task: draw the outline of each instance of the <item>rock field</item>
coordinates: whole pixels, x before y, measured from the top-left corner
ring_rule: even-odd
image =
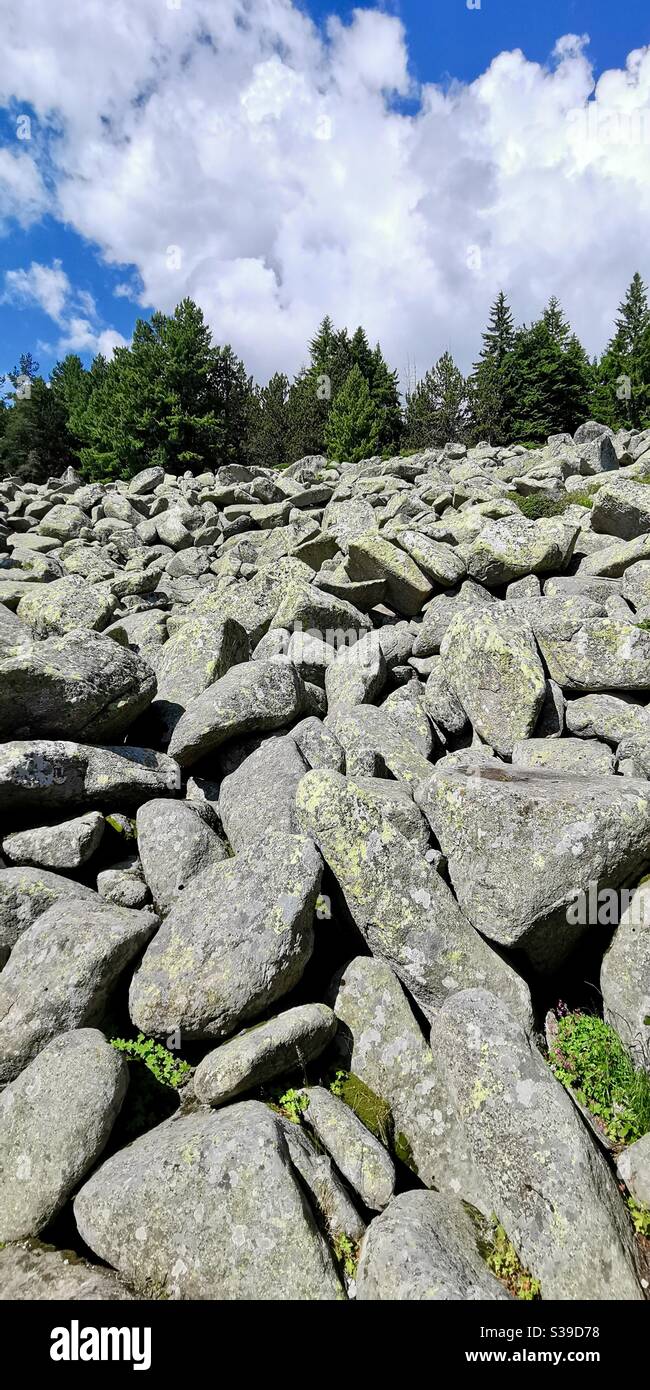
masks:
[[[650,1243],[635,1232],[628,1201],[650,1205],[650,1137],[611,1148],[548,1063],[546,1015],[580,986],[644,1066],[650,1049],[650,811],[650,434],[616,434],[592,422],[535,450],[452,444],[413,456],[335,465],[313,456],[280,471],[231,465],[177,479],[152,466],[127,483],[86,483],[72,470],[42,486],[4,479],[0,501],[0,1299],[505,1300],[518,1294],[490,1253],[498,1230],[537,1298],[639,1301],[648,1295]],[[579,907],[610,889],[629,891],[619,926]]]

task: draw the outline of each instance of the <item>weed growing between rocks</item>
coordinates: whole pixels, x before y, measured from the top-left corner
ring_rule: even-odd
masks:
[[[628,1197],[627,1204],[631,1215],[634,1228],[637,1234],[646,1240],[650,1240],[650,1207],[638,1202],[634,1197]]]
[[[487,1266],[515,1298],[524,1301],[533,1301],[541,1298],[541,1285],[522,1264],[513,1245],[502,1226],[494,1219],[492,1248],[486,1256]]]
[[[136,1039],[112,1038],[110,1041],[112,1046],[127,1056],[129,1060],[142,1062],[161,1085],[176,1089],[189,1079],[191,1068],[188,1063],[177,1057],[165,1047],[140,1033]]]
[[[609,1139],[617,1144],[631,1144],[650,1131],[650,1075],[644,1067],[637,1067],[615,1030],[601,1018],[580,1013],[569,1013],[559,1019],[556,1036],[550,1051],[550,1061],[553,1072],[573,1092],[580,1103],[586,1106]]]
[[[348,1280],[354,1280],[356,1276],[359,1257],[359,1242],[355,1243],[346,1233],[340,1233],[333,1239],[333,1250],[335,1257],[341,1266],[345,1275]]]
[[[548,517],[561,516],[569,507],[576,505],[585,508],[591,508],[594,499],[587,493],[571,493],[559,499],[549,497],[539,493],[534,493],[523,495],[517,492],[509,492],[508,499],[516,504],[525,517],[530,520],[536,520]]]

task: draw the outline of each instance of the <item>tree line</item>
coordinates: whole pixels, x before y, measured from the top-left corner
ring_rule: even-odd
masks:
[[[650,313],[647,288],[637,272],[620,306],[611,338],[601,358],[590,360],[554,296],[534,323],[517,326],[505,294],[500,291],[492,306],[477,360],[466,378],[448,351],[401,397],[397,372],[388,365],[379,344],[372,348],[362,326],[351,334],[325,317],[309,345],[306,363],[293,380],[276,372],[264,387],[256,384],[230,345],[215,345],[198,304],[185,298],[169,316],[159,312],[137,321],[130,346],[118,347],[110,361],[98,354],[88,369],[74,353],[57,363],[46,382],[29,352],[7,376],[0,402],[0,474],[40,482],[72,463],[91,481],[131,477],[146,465],[160,464],[170,473],[200,472],[228,462],[281,467],[311,453],[355,462],[364,457],[410,452],[454,441],[538,445],[552,434],[572,432],[589,417],[618,429],[650,427]]]

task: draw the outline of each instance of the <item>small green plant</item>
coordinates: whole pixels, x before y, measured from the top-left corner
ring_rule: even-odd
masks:
[[[492,1249],[487,1253],[486,1262],[489,1269],[507,1288],[515,1297],[523,1301],[532,1301],[541,1298],[541,1283],[525,1269],[518,1256],[502,1225],[494,1219],[492,1239]]]
[[[508,493],[508,498],[516,504],[526,518],[533,520],[562,515],[571,505],[577,505],[587,509],[592,506],[593,499],[588,494],[578,493],[571,493],[560,499],[554,499],[543,493],[530,494],[526,496],[514,491]]]
[[[650,1239],[650,1208],[639,1202],[631,1196],[629,1196],[627,1203],[636,1233],[646,1238]]]
[[[335,1238],[333,1244],[334,1256],[343,1269],[348,1279],[354,1279],[356,1276],[359,1257],[359,1247],[345,1232],[340,1232]]]
[[[188,1063],[176,1057],[165,1047],[140,1033],[136,1039],[111,1038],[111,1045],[131,1059],[142,1062],[161,1085],[177,1090],[188,1077],[191,1069]]]
[[[650,619],[644,619],[639,622],[633,625],[640,629],[646,631],[650,631]]]
[[[556,1037],[548,1055],[552,1069],[559,1080],[573,1091],[577,1100],[591,1112],[609,1140],[614,1143],[631,1144],[650,1130],[650,1075],[643,1067],[638,1069],[615,1030],[603,1020],[595,1016],[574,1012],[559,1018]]]
[[[300,1124],[302,1115],[308,1107],[308,1096],[303,1092],[294,1088],[290,1088],[277,1096],[276,1104],[278,1109],[294,1124]]]

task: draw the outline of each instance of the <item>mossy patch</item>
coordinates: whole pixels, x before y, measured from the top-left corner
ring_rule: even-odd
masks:
[[[338,1070],[329,1083],[330,1090],[341,1098],[354,1112],[370,1132],[387,1147],[393,1148],[394,1122],[390,1105],[373,1091],[354,1073]]]

